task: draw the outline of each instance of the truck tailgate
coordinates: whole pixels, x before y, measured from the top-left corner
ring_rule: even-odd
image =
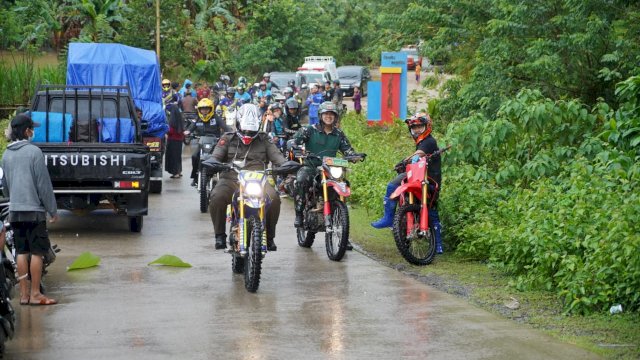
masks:
[[[37,144],[43,152],[53,185],[55,193],[68,192],[125,192],[124,189],[131,189],[127,192],[144,190],[148,185],[150,166],[150,156],[147,148],[141,144],[65,144],[41,143]],[[135,186],[131,186],[131,182],[135,182]],[[122,187],[120,183],[128,185]]]

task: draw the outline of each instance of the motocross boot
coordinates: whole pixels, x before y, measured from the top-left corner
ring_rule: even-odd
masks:
[[[394,218],[397,201],[389,198],[399,185],[389,183],[387,186],[385,197],[383,198],[384,208],[384,213],[382,218],[378,220],[371,223],[374,228],[380,229],[388,227],[392,227]]]
[[[226,249],[226,234],[216,234],[215,239],[215,249],[217,250],[222,249]]]
[[[429,217],[431,221],[431,226],[433,227],[435,240],[436,240],[436,254],[443,254],[443,249],[441,233],[441,224],[439,220],[439,215],[437,209],[428,209]]]
[[[269,239],[268,237],[267,242],[267,250],[270,251],[277,251],[277,247],[275,243],[273,238]]]

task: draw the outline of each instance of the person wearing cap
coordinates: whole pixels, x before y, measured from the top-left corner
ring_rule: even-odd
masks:
[[[309,125],[315,125],[319,123],[318,114],[318,110],[323,101],[323,96],[320,92],[317,84],[313,84],[311,87],[310,93],[306,100],[306,104],[309,110]]]
[[[17,257],[17,266],[20,289],[20,305],[53,305],[58,301],[47,297],[40,292],[40,284],[43,268],[43,256],[47,254],[51,247],[46,225],[46,214],[49,214],[51,224],[58,220],[56,200],[44,156],[41,150],[30,142],[35,130],[40,124],[34,123],[30,117],[21,113],[11,120],[11,142],[7,147],[2,160],[2,165],[4,172],[4,195],[10,198],[9,213],[9,220],[14,231],[14,238]],[[30,287],[28,283],[29,274],[31,282]]]
[[[294,135],[295,143],[299,145],[304,144],[306,151],[319,157],[335,157],[338,151],[345,155],[357,155],[344,132],[334,125],[338,122],[339,114],[337,108],[332,102],[323,102],[320,107],[321,123],[304,127]],[[297,173],[295,187],[295,216],[294,227],[303,227],[303,213],[305,206],[305,194],[311,186],[313,179],[316,175],[317,169],[321,164],[317,159],[311,158],[306,159],[303,167]],[[346,249],[351,250],[352,246],[348,244]]]

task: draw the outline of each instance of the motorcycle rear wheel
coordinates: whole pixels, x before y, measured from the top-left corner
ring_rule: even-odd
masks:
[[[233,273],[240,274],[244,272],[245,263],[245,259],[240,256],[239,254],[233,253],[232,254],[232,269]]]
[[[259,286],[261,273],[262,251],[262,224],[255,216],[251,216],[248,220],[246,236],[249,236],[246,258],[244,260],[244,266],[245,288],[250,292],[255,293]]]
[[[341,200],[333,200],[331,204],[332,215],[331,220],[331,232],[325,232],[325,245],[327,254],[330,260],[336,261],[340,261],[344,256],[349,238],[349,216],[347,207]]]
[[[412,264],[422,266],[430,264],[435,256],[435,236],[431,224],[425,236],[417,235],[419,227],[421,205],[417,204],[407,204],[399,207],[395,215],[393,223],[393,234],[396,245],[400,253],[406,261]],[[414,216],[414,226],[412,239],[407,237],[407,217],[411,215]]]

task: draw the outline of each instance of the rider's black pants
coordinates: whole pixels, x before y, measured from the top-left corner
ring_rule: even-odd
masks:
[[[191,154],[192,164],[191,179],[196,179],[198,175],[198,173],[200,162],[200,146],[199,142],[192,142],[190,146],[191,146]]]

